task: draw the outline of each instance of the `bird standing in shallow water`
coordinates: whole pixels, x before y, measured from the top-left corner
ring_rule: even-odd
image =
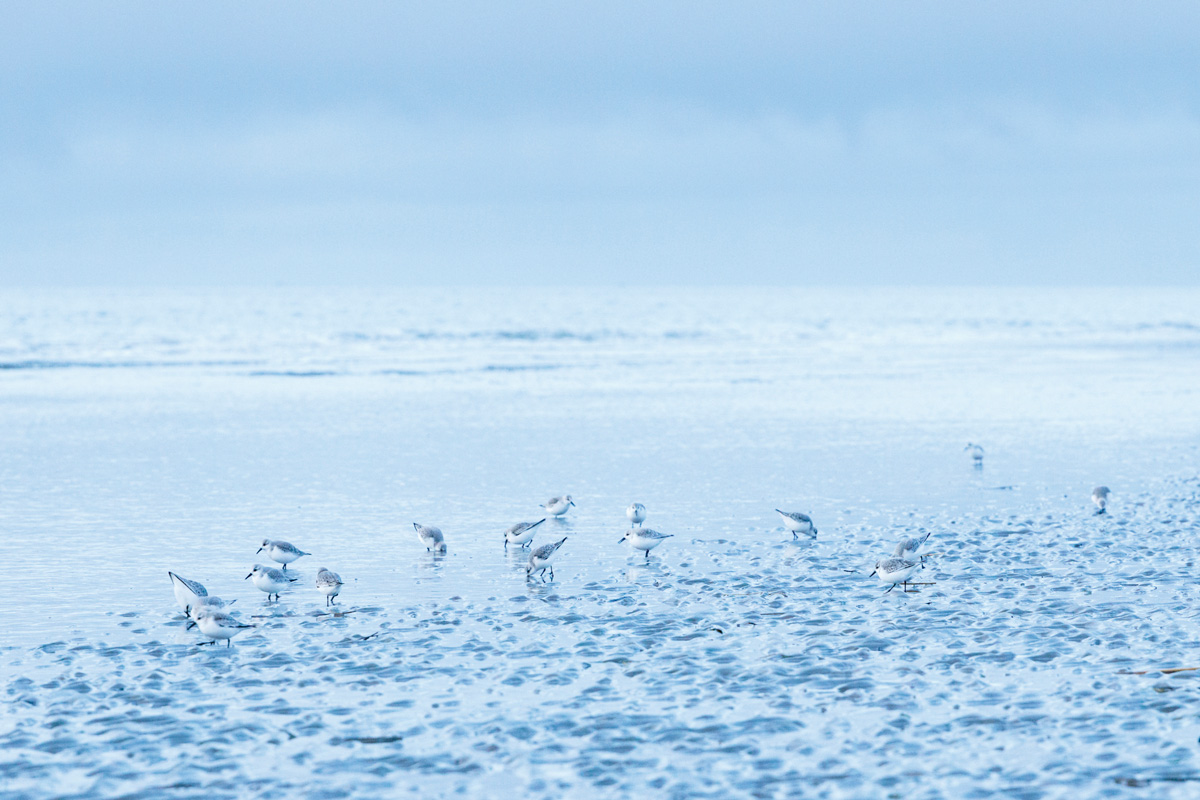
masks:
[[[535,522],[521,522],[512,526],[505,531],[505,550],[511,544],[518,545],[524,547],[528,545],[534,537],[535,533],[535,528],[545,522],[545,517]]]
[[[319,591],[323,593],[327,598],[327,606],[332,605],[336,597],[340,592],[343,583],[339,575],[321,566],[316,577],[316,585]]]
[[[797,512],[785,512],[778,509],[775,509],[782,517],[785,528],[793,533],[794,539],[797,539],[799,533],[806,533],[812,538],[816,538],[818,532],[814,525],[812,520],[808,515]]]
[[[289,542],[278,540],[264,540],[261,546],[257,552],[267,551],[269,558],[283,565],[283,571],[287,570],[287,564],[303,556],[312,554],[300,550]]]
[[[1102,514],[1106,513],[1108,495],[1110,494],[1109,488],[1105,486],[1097,486],[1092,493],[1092,500],[1098,509],[1097,514]]]
[[[672,535],[666,534],[647,528],[638,527],[627,530],[619,542],[628,542],[636,549],[645,551],[645,558],[649,559],[649,551],[661,544],[667,537],[671,539]]]
[[[568,538],[564,538],[555,543],[547,544],[535,549],[531,554],[526,570],[528,579],[536,572],[540,573],[544,583],[546,570],[549,570],[550,578],[554,577],[551,563],[557,552]]]
[[[560,517],[566,513],[569,508],[575,505],[570,495],[565,495],[558,497],[554,497],[545,502],[542,506],[548,513],[556,517]]]
[[[203,607],[196,614],[195,623],[202,634],[213,640],[210,644],[215,644],[218,639],[224,639],[229,647],[233,636],[247,629],[255,627],[254,625],[244,624],[224,611]]]
[[[198,582],[183,578],[174,573],[169,571],[169,576],[172,582],[174,595],[178,603],[187,615],[190,607],[199,606],[198,599],[209,596],[206,588]]]
[[[296,582],[298,578],[289,577],[280,570],[274,568],[256,564],[246,579],[253,579],[254,585],[262,591],[267,592],[269,602],[273,594],[277,601],[282,590],[288,587],[291,582]]]
[[[646,518],[646,509],[644,505],[640,503],[634,502],[626,510],[626,515],[632,526],[639,526]]]
[[[968,443],[964,449],[964,451],[969,451],[973,460],[974,466],[977,468],[982,468],[984,453],[984,449],[979,445],[972,443]]]
[[[927,532],[924,536],[918,538],[914,537],[908,537],[901,540],[897,545],[893,555],[898,558],[907,559],[917,556],[922,549],[932,533]],[[923,554],[920,560],[924,560]]]
[[[875,568],[870,575],[878,575],[880,581],[886,584],[890,584],[885,593],[890,592],[897,585],[902,584],[905,592],[910,592],[907,584],[912,575],[920,565],[916,562],[897,557],[891,557],[877,561]]]
[[[426,546],[427,550],[436,553],[446,553],[446,546],[443,535],[439,528],[430,526],[425,526],[414,522],[412,523],[418,537],[422,544]]]

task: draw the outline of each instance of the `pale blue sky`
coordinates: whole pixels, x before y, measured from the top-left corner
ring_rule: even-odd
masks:
[[[5,284],[819,284],[1197,284],[1200,279],[1200,8],[1193,3],[959,2],[703,3],[564,3],[0,2],[0,276]]]

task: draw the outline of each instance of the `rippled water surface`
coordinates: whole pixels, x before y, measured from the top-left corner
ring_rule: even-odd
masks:
[[[373,797],[397,795],[495,797],[1193,797],[1200,789],[1200,671],[1162,672],[1200,665],[1200,291],[780,291],[742,290],[331,292],[327,290],[0,294],[0,554],[8,574],[0,605],[0,797]],[[200,581],[255,627],[220,647],[185,629],[166,571]],[[568,491],[577,507],[540,527],[535,545],[567,537],[551,583],[525,580],[526,552],[502,546],[506,526],[543,516],[539,502]],[[245,580],[263,538],[284,538],[313,553],[289,567],[299,581],[275,603]],[[913,593],[889,592],[867,573],[903,537],[925,531],[933,547]],[[673,536],[647,559],[619,543],[631,500],[647,504],[647,525]],[[820,530],[816,540],[792,540],[773,508],[809,512]],[[323,565],[346,580],[337,608],[328,610],[312,582]],[[411,522],[441,526],[449,546],[445,557],[425,552]],[[1112,489],[1110,514],[1096,516],[1088,495],[1101,482]],[[962,449],[971,440],[988,449],[980,471]]]

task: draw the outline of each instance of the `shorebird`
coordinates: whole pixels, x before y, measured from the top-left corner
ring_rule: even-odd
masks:
[[[575,505],[570,495],[566,495],[558,497],[553,497],[541,505],[550,514],[554,516],[559,517],[565,514],[569,508]]]
[[[545,573],[548,569],[553,580],[553,569],[551,563],[559,549],[568,538],[564,538],[555,543],[547,544],[533,550],[527,565],[527,579],[536,572],[540,573],[545,582]]]
[[[339,575],[321,566],[316,577],[316,585],[319,591],[327,597],[327,606],[332,605],[340,592],[343,583]]]
[[[189,607],[200,605],[197,600],[209,596],[206,588],[198,582],[186,579],[174,573],[169,571],[169,576],[172,582],[175,599],[187,615]]]
[[[436,553],[446,553],[446,546],[443,535],[439,528],[430,526],[425,526],[414,522],[413,526],[420,541],[426,546],[427,550]]]
[[[535,533],[535,528],[545,522],[545,517],[535,522],[520,522],[512,526],[505,531],[505,550],[511,544],[518,545],[524,547],[528,545],[534,537]]]
[[[794,539],[798,538],[798,533],[806,533],[812,538],[816,538],[818,532],[814,525],[812,520],[808,515],[797,512],[785,512],[779,509],[775,509],[782,517],[785,528],[793,533]]]
[[[970,451],[975,467],[982,467],[984,455],[984,449],[979,445],[972,443],[968,443],[964,449],[964,451]]]
[[[288,542],[280,540],[267,540],[263,541],[261,546],[257,552],[267,551],[268,557],[277,562],[283,564],[283,571],[287,570],[287,564],[303,556],[312,554],[303,551]]]
[[[287,576],[281,570],[256,564],[253,568],[251,573],[247,575],[246,579],[253,579],[254,585],[262,591],[268,593],[268,602],[273,594],[277,601],[282,590],[288,587],[290,583],[299,579]]]
[[[646,560],[649,556],[649,551],[661,544],[667,538],[671,538],[672,535],[664,534],[651,529],[639,527],[627,530],[619,542],[629,542],[633,547],[644,551]]]
[[[886,584],[890,584],[885,593],[889,592],[897,585],[903,584],[905,593],[909,591],[907,584],[913,573],[920,565],[916,562],[897,557],[890,557],[876,562],[875,568],[870,575],[878,575],[880,581]]]
[[[204,607],[197,612],[195,623],[202,634],[214,640],[208,644],[215,644],[218,639],[224,639],[229,647],[233,636],[247,629],[255,627],[254,625],[245,624],[228,614],[222,611]]]

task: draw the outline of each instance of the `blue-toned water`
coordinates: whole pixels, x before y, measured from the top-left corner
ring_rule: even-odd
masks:
[[[1200,290],[265,290],[0,293],[0,615],[0,797],[377,797],[386,795],[528,797],[1192,797],[1200,780],[1200,672],[1161,673],[1154,669],[1200,666]],[[201,647],[174,604],[168,569],[203,583],[255,627],[226,647]],[[502,547],[505,527],[543,516],[539,502],[569,491],[578,507],[543,525],[534,545],[567,536],[553,583],[526,583],[523,552]],[[902,537],[925,529],[936,543],[917,594],[884,593],[870,567]],[[301,580],[275,604],[245,580],[263,538],[287,539],[312,553],[289,568]],[[647,560],[618,542],[632,500],[647,504],[647,525],[673,536]],[[815,541],[792,541],[773,508],[811,513],[821,533]],[[346,581],[335,615],[312,584],[322,565]],[[411,522],[440,526],[450,549],[444,558],[425,553]],[[1110,514],[1096,516],[1088,496],[1097,483],[1112,488]],[[988,450],[978,471],[963,446],[973,440]]]

